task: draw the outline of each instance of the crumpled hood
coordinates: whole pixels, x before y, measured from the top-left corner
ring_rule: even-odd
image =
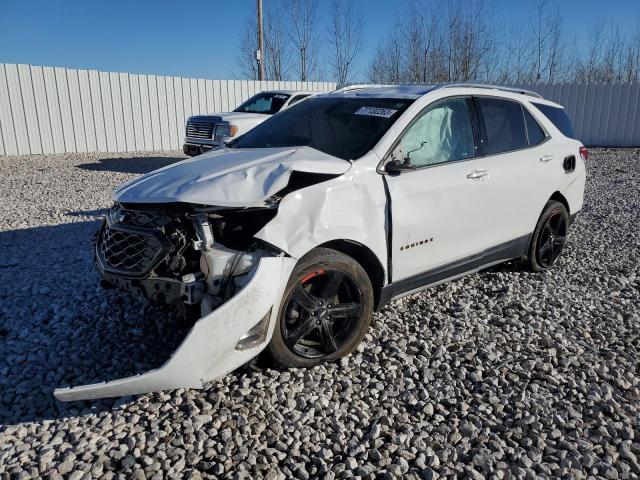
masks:
[[[253,149],[221,149],[167,166],[126,183],[114,191],[113,196],[114,201],[125,203],[168,203],[181,202],[216,206],[245,207],[264,205],[264,201],[285,187],[293,171],[313,173],[341,175],[350,168],[351,163],[308,147],[289,147],[285,148]]]

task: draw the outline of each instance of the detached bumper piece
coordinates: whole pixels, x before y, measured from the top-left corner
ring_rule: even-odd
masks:
[[[134,395],[156,391],[183,388],[202,388],[206,382],[220,377],[242,365],[255,356],[266,346],[272,335],[276,317],[288,278],[295,264],[295,259],[287,257],[262,257],[249,282],[236,295],[207,315],[199,319],[170,359],[161,367],[142,374],[112,381],[88,385],[56,389],[53,394],[60,401],[70,401]]]

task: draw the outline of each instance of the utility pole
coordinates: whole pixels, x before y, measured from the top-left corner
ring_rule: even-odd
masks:
[[[257,0],[257,17],[258,39],[258,49],[256,53],[256,59],[258,63],[258,80],[261,81],[265,79],[264,70],[264,56],[263,33],[263,21],[262,0]]]

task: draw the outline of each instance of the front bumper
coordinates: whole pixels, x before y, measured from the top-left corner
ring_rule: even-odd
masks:
[[[186,155],[193,156],[199,155],[210,150],[222,147],[224,143],[219,141],[204,139],[198,139],[186,137],[183,143],[183,151]]]
[[[232,298],[211,313],[199,319],[170,359],[162,366],[142,374],[102,383],[55,389],[54,394],[59,401],[70,401],[124,396],[180,388],[202,388],[206,382],[220,377],[244,364],[265,348],[271,338],[286,284],[295,264],[295,259],[288,257],[262,257],[250,281]],[[266,337],[262,343],[244,350],[235,349],[241,338],[267,316],[269,325]]]

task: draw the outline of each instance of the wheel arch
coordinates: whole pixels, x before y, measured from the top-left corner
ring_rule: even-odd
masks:
[[[319,245],[317,247],[329,248],[340,252],[351,257],[363,267],[371,282],[374,295],[374,310],[377,310],[380,300],[381,292],[385,282],[385,271],[379,259],[371,249],[361,243],[350,240],[339,239],[329,241]]]
[[[553,193],[549,199],[549,201],[553,200],[563,204],[566,209],[568,214],[571,215],[572,212],[571,212],[568,200],[566,198],[563,194],[558,191],[557,191]]]

